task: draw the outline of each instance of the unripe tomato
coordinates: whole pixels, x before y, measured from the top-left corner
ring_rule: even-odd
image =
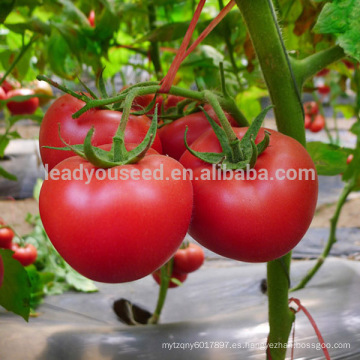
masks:
[[[38,107],[39,105],[39,99],[35,97],[24,101],[17,102],[15,101],[11,101],[6,104],[9,110],[12,115],[29,115],[34,113]],[[32,95],[36,93],[32,90],[30,89],[20,88],[22,89],[18,89],[12,90],[7,93],[7,97],[10,98],[16,96],[21,96]]]
[[[51,87],[47,82],[43,81],[36,80],[32,83],[33,87],[32,90],[37,94],[46,95],[50,97],[39,97],[39,105],[42,106],[46,105],[51,99],[52,98],[49,98],[53,96],[53,92]]]
[[[33,264],[35,261],[37,257],[37,250],[34,245],[28,243],[23,247],[22,247],[18,244],[13,244],[11,249],[16,253],[13,254],[13,258],[19,261],[23,266],[27,266]]]

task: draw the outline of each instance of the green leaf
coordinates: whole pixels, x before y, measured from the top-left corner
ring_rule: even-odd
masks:
[[[339,45],[344,49],[345,53],[355,58],[360,62],[360,44],[359,40],[360,36],[360,24],[359,20],[360,16],[360,2],[357,0],[334,0],[330,3],[326,3],[323,8],[319,16],[316,24],[314,30],[316,33],[329,34],[335,35]]]
[[[17,177],[14,175],[8,172],[2,167],[0,165],[0,177],[2,177],[13,181],[17,181]]]
[[[65,276],[65,278],[66,282],[76,290],[78,291],[87,292],[94,292],[98,291],[98,290],[94,283],[90,280],[86,278],[74,270],[69,266],[67,268],[67,272]]]
[[[337,175],[343,173],[346,168],[346,163],[347,157],[350,152],[350,149],[342,148],[338,146],[324,143],[320,142],[308,142],[307,145],[307,150],[312,158],[316,167],[318,175],[331,176]]]
[[[0,12],[0,24],[4,23],[4,22],[7,17],[11,12],[15,4],[15,0],[3,0],[1,1]]]
[[[0,305],[4,307],[5,309],[23,317],[27,322],[30,314],[30,301],[31,285],[29,277],[23,266],[16,260],[12,258],[13,251],[4,249],[0,249],[0,255],[2,258],[4,266],[4,280],[0,290]]]

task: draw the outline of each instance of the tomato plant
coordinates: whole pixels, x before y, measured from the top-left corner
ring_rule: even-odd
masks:
[[[13,258],[19,261],[23,266],[27,266],[33,264],[35,261],[37,257],[37,250],[34,245],[28,243],[23,246],[20,245],[16,243],[12,245],[11,250],[13,250],[14,251]]]
[[[177,282],[183,283],[187,278],[187,274],[185,273],[179,273],[174,270],[171,274],[169,285],[168,287],[170,288],[174,288],[179,286],[179,283]],[[152,276],[156,282],[160,285],[161,283],[160,270],[155,271],[157,272],[152,273]],[[173,281],[173,279],[175,279],[178,281]]]
[[[95,133],[91,143],[95,146],[111,143],[117,129],[121,121],[122,113],[120,112],[109,110],[91,109],[77,119],[73,119],[72,115],[84,106],[84,102],[70,95],[65,94],[52,103],[45,115],[40,128],[39,141],[41,157],[44,165],[48,164],[48,169],[50,170],[61,161],[75,154],[70,152],[45,148],[42,146],[65,147],[59,136],[59,124],[61,137],[69,144],[79,144],[83,142],[88,131],[95,126]],[[129,143],[135,143],[139,144],[144,138],[150,126],[150,120],[146,115],[138,116],[131,115],[128,122],[125,133],[125,141]],[[160,138],[156,136],[152,147],[160,153],[162,152],[162,148]]]
[[[174,256],[173,271],[179,274],[187,274],[195,271],[199,269],[202,265],[205,259],[204,251],[201,247],[193,243],[189,243],[187,247],[180,247],[176,252]]]
[[[54,180],[50,178],[44,181],[39,200],[40,213],[46,232],[56,249],[73,268],[85,276],[93,280],[111,283],[133,281],[154,272],[175,253],[187,231],[192,209],[192,188],[190,180],[173,180],[170,175],[173,170],[182,171],[183,167],[176,160],[160,155],[148,155],[136,164],[117,166],[107,170],[100,169],[78,157],[72,157],[58,164],[49,175],[65,170],[73,172],[83,166],[85,172],[94,174],[88,184],[85,178],[81,180]],[[163,180],[153,178],[149,180],[132,178],[130,174],[147,172],[155,175],[163,168]],[[122,172],[127,173],[128,179],[119,177]],[[95,175],[107,174],[100,181]]]
[[[229,170],[232,178],[227,178],[225,173],[218,174],[219,178],[215,179],[202,176],[206,170],[209,175],[213,168],[208,164],[190,154],[187,149],[179,161],[187,168],[193,169],[194,206],[191,224],[189,230],[190,235],[205,247],[223,256],[241,261],[254,262],[260,262],[273,260],[284,255],[297,245],[307,230],[312,220],[317,200],[318,184],[315,167],[310,157],[304,148],[296,141],[275,131],[269,130],[270,134],[270,145],[259,157],[254,168],[258,175],[254,179],[236,178],[234,171]],[[208,131],[192,144],[191,149],[202,152],[219,153],[221,149],[219,142],[212,131]],[[314,178],[310,180],[296,179],[290,180],[285,177],[285,172],[292,171],[299,173],[300,169],[310,169]],[[233,128],[236,134],[240,138],[245,135],[246,128]],[[256,142],[264,137],[264,129],[260,129]],[[261,179],[261,172],[266,174],[268,180]],[[280,168],[283,172],[281,177],[276,173]]]
[[[39,99],[35,97],[22,101],[10,101],[6,104],[9,110],[12,115],[22,115],[33,114],[39,106]],[[9,99],[16,96],[23,96],[36,94],[33,90],[24,88],[20,88],[22,89],[18,89],[10,90],[7,94],[7,98]]]

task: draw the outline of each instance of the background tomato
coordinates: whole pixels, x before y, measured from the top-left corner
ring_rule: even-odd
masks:
[[[325,85],[321,85],[317,87],[317,90],[319,94],[324,95],[328,95],[330,93],[331,89],[329,85],[323,84]]]
[[[272,130],[267,130],[271,133],[270,140],[270,145],[259,157],[255,166],[254,171],[266,173],[269,180],[262,180],[259,176],[254,179],[225,179],[224,175],[216,180],[203,179],[202,175],[206,169],[211,172],[212,166],[201,161],[186,151],[180,160],[185,167],[193,169],[194,205],[192,219],[189,230],[190,235],[204,246],[220,255],[237,260],[251,262],[264,262],[276,259],[290,251],[301,239],[307,230],[312,220],[317,202],[318,184],[315,167],[311,158],[304,148],[298,142],[291,138]],[[195,150],[205,152],[221,152],[221,147],[213,131],[208,131],[190,146]],[[282,176],[286,171],[293,172],[302,169],[313,169],[315,176],[315,180],[290,180],[286,177],[282,180],[278,179],[276,172],[279,168],[283,171]],[[247,128],[233,128],[240,139],[245,133]],[[255,141],[260,141],[264,136],[264,129],[261,129]]]
[[[186,149],[184,141],[184,135],[186,128],[188,128],[187,139],[188,144],[190,145],[202,134],[212,128],[204,113],[201,111],[190,114],[176,120],[160,128],[158,132],[161,140],[163,152],[177,160],[179,160],[181,156],[185,151]],[[219,121],[213,109],[207,104],[204,109],[212,119],[219,123]],[[232,125],[236,124],[235,120],[228,114],[225,114]]]
[[[12,241],[15,235],[12,229],[8,228],[0,228],[0,248],[10,249],[11,247]],[[0,217],[0,225],[6,225],[4,221]]]
[[[180,274],[173,270],[169,284],[169,288],[174,288],[180,286],[175,282],[173,280],[174,278],[181,282],[182,284],[187,278],[187,274],[185,273]],[[152,276],[156,282],[160,285],[161,284],[160,271],[160,269],[152,274]]]
[[[16,253],[13,254],[13,258],[19,261],[23,266],[27,266],[33,264],[35,261],[37,257],[37,250],[34,245],[28,243],[23,247],[22,247],[18,244],[13,244],[11,250],[12,250]]]
[[[47,95],[49,97],[39,97],[39,105],[42,106],[46,105],[50,101],[52,96],[53,96],[53,92],[51,87],[48,83],[44,81],[34,80],[31,85],[32,85],[32,90],[37,94],[43,95]]]
[[[308,101],[303,104],[305,115],[316,115],[318,113],[319,109],[318,104],[314,101]]]
[[[93,10],[91,10],[88,16],[88,20],[91,27],[95,27],[95,11]]]
[[[304,118],[304,125],[305,129],[308,129],[310,127],[311,121],[311,116],[307,114],[306,114]]]
[[[150,274],[163,265],[177,250],[186,234],[191,216],[193,196],[190,180],[172,180],[172,171],[184,171],[182,165],[170,157],[159,155],[149,155],[136,164],[120,166],[109,169],[108,175],[102,180],[94,175],[88,185],[86,176],[81,180],[54,180],[50,178],[44,181],[40,194],[39,205],[41,218],[48,236],[57,250],[72,267],[85,276],[96,281],[115,283],[132,281]],[[56,170],[61,171],[68,169],[72,172],[81,166],[89,173],[100,174],[106,170],[97,168],[79,157],[75,156],[59,163],[50,174]],[[151,180],[130,178],[127,180],[117,179],[116,174],[124,171],[146,171],[158,177]]]
[[[309,125],[309,130],[313,132],[318,132],[325,128],[325,119],[323,115],[319,114],[315,116],[313,120]]]
[[[0,89],[0,100],[4,100],[8,97],[7,96],[3,88],[1,86]],[[1,103],[0,105],[0,109],[2,109],[3,105]]]
[[[27,100],[18,102],[14,101],[10,101],[6,104],[9,110],[12,115],[29,115],[34,113],[38,107],[39,105],[39,99],[35,97]],[[12,90],[7,93],[7,97],[10,98],[16,96],[20,96],[33,95],[34,91],[30,89],[20,88],[22,89],[18,89]]]
[[[82,144],[87,133],[94,125],[95,131],[91,142],[95,146],[111,143],[121,119],[122,113],[115,111],[107,110],[91,109],[77,119],[73,119],[72,115],[84,106],[84,102],[66,94],[57,99],[49,108],[44,117],[40,128],[39,141],[41,157],[44,165],[48,164],[48,169],[50,170],[61,161],[75,155],[74,153],[65,151],[43,148],[43,146],[65,147],[59,137],[59,123],[60,125],[62,138],[69,144]],[[144,138],[150,126],[151,121],[146,115],[136,116],[130,115],[125,132],[125,141],[129,143],[134,143],[139,144]],[[162,149],[160,138],[156,134],[152,147],[161,153]]]
[[[181,274],[185,273],[186,274],[197,270],[201,267],[204,262],[205,257],[203,249],[198,245],[193,243],[189,243],[188,247],[184,248],[181,248],[177,250],[174,256],[174,260],[173,267],[174,272]]]

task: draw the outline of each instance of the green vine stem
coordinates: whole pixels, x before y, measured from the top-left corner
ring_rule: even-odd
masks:
[[[337,45],[332,47],[316,53],[305,58],[301,60],[291,58],[291,63],[293,68],[296,75],[296,79],[299,86],[301,88],[305,81],[327,66],[339,60],[345,56],[343,49]]]
[[[161,66],[159,50],[159,45],[157,41],[151,41],[150,46],[150,54],[152,63],[153,63],[156,75],[157,78],[161,78],[162,69]],[[152,30],[156,29],[156,9],[154,4],[153,1],[149,1],[148,6],[148,15],[150,30]]]
[[[275,106],[274,111],[278,130],[283,133],[294,138],[305,146],[304,118],[300,90],[298,86],[280,32],[272,2],[268,0],[258,0],[254,1],[242,0],[236,0],[249,32],[272,102]],[[289,274],[290,274],[291,252],[280,259],[271,261],[267,265],[268,304],[270,332],[268,338],[269,344],[281,343],[287,344],[292,325],[295,317],[288,304]],[[284,360],[286,355],[286,346],[269,348],[267,354],[269,359],[276,360]]]
[[[33,35],[29,41],[28,44],[22,46],[20,53],[17,56],[6,71],[4,75],[0,78],[0,86],[6,78],[11,72],[15,67],[17,64],[21,59],[26,52],[31,46],[39,37],[39,35]]]
[[[137,84],[126,89],[126,90],[115,96],[104,99],[92,99],[82,94],[77,93],[73,91],[43,75],[38,75],[36,79],[45,81],[66,93],[68,93],[86,103],[80,110],[73,115],[73,118],[77,118],[90,109],[118,103],[124,101],[130,91],[136,91],[134,96],[138,96],[150,94],[158,94],[161,87],[158,82],[148,82]],[[237,106],[233,98],[220,96],[217,96],[217,99],[223,109],[232,115],[239,125],[240,126],[249,126],[247,119]],[[206,98],[204,92],[195,91],[175,86],[172,86],[169,92],[169,94],[175,95],[202,102],[206,102]]]
[[[157,304],[155,310],[152,316],[148,319],[148,324],[157,324],[159,321],[162,310],[166,299],[167,293],[171,279],[172,270],[173,266],[173,260],[171,260],[161,267],[160,272],[160,280],[161,278]]]
[[[337,241],[336,236],[336,231],[339,218],[342,209],[347,199],[347,198],[354,188],[354,179],[353,179],[347,183],[343,189],[337,203],[335,212],[333,216],[330,221],[330,231],[327,243],[326,244],[321,255],[318,258],[314,266],[310,269],[306,275],[296,286],[291,289],[291,291],[295,291],[304,288],[307,284],[314,276],[323,264],[330,252],[332,247]]]

